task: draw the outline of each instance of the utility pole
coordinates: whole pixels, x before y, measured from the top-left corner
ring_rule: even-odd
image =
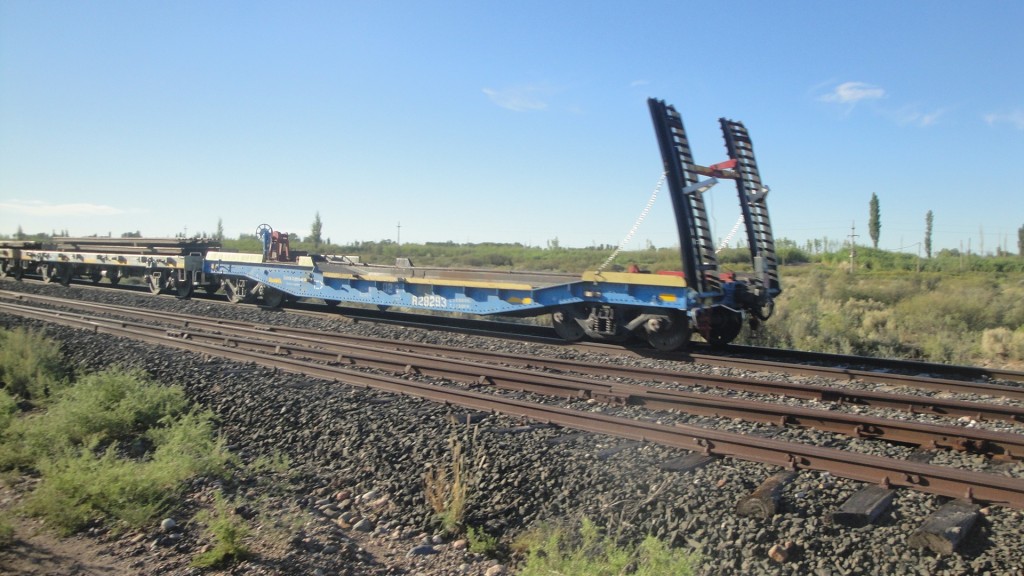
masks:
[[[850,252],[849,256],[850,260],[850,266],[849,273],[853,274],[855,263],[856,251],[855,242],[855,238],[859,236],[855,232],[855,221],[853,221],[851,225],[851,232],[849,236],[850,244]]]
[[[397,243],[399,247],[401,244],[401,238],[400,233],[401,229],[401,225],[400,220],[397,224]]]

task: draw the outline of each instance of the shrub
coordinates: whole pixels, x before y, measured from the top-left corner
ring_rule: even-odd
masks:
[[[192,565],[198,567],[222,567],[233,561],[244,559],[250,553],[244,542],[249,534],[249,528],[242,519],[233,512],[233,507],[230,503],[219,491],[215,496],[214,511],[204,510],[197,515],[196,520],[207,526],[207,532],[215,541],[213,547],[193,558]]]
[[[15,398],[9,394],[6,390],[0,388],[0,438],[3,438],[4,434],[18,410],[17,402]]]
[[[469,526],[466,533],[469,546],[468,547],[470,552],[489,556],[494,556],[498,550],[498,538],[487,534],[483,529],[479,529]]]
[[[995,360],[1005,360],[1010,357],[1013,346],[1013,333],[1008,329],[1004,327],[1000,327],[986,330],[982,333],[982,352],[987,358]]]
[[[36,332],[19,329],[11,331],[0,330],[0,382],[9,394],[36,404],[44,402],[59,390],[67,385],[68,377],[58,345]]]
[[[181,387],[170,387],[148,381],[142,372],[127,372],[114,369],[88,375],[60,394],[59,402],[50,408],[41,419],[40,428],[51,443],[65,441],[75,445],[93,441],[106,442],[133,439],[160,425],[165,418],[174,418],[186,411],[188,404]]]
[[[14,540],[14,529],[6,519],[0,518],[0,550],[2,550],[10,545]]]
[[[221,441],[216,440],[211,413],[189,410],[182,390],[146,381],[141,374],[110,370],[85,377],[76,386],[61,391],[46,412],[18,418],[9,425],[0,445],[0,468],[31,467],[38,471],[41,481],[25,503],[27,512],[42,517],[64,534],[72,533],[98,520],[114,520],[113,529],[141,527],[166,510],[187,479],[200,474],[225,475],[230,458]]]
[[[89,448],[82,450],[69,449],[63,456],[41,462],[38,466],[42,481],[27,501],[26,510],[31,514],[42,517],[62,534],[68,535],[104,518],[114,518],[133,528],[142,526],[166,508],[181,476],[162,467],[157,467],[141,462],[119,458],[114,445],[98,456]]]

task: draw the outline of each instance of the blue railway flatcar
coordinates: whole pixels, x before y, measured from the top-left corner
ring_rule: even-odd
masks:
[[[664,166],[664,175],[671,198],[680,240],[682,273],[655,274],[598,270],[578,275],[493,270],[417,267],[404,258],[392,265],[364,264],[357,256],[291,254],[287,235],[262,224],[256,232],[263,243],[263,253],[225,252],[205,240],[155,240],[62,239],[54,246],[25,243],[0,243],[0,274],[36,273],[46,281],[68,282],[78,275],[97,281],[105,277],[116,283],[122,276],[141,275],[154,293],[173,290],[180,298],[188,298],[197,286],[212,292],[223,290],[233,302],[256,301],[275,308],[289,299],[319,299],[332,306],[341,303],[452,313],[530,317],[548,315],[556,332],[566,340],[592,339],[618,342],[637,335],[662,351],[685,347],[695,332],[716,346],[733,341],[745,322],[760,323],[770,316],[775,298],[781,291],[773,238],[766,204],[767,188],[762,184],[749,136],[742,123],[720,118],[729,159],[706,167],[695,163],[680,115],[662,100],[648,100]],[[722,179],[735,180],[754,273],[744,278],[719,270],[703,193]]]

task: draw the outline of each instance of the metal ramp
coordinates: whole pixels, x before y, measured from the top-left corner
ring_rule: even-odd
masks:
[[[698,174],[681,117],[674,107],[652,97],[648,102],[660,148],[676,219],[682,255],[683,272],[688,285],[703,295],[711,296],[722,292],[722,285],[718,275],[718,263],[702,192],[714,184],[713,179],[706,186],[698,181]]]
[[[780,290],[778,263],[767,207],[766,198],[768,190],[762,183],[749,134],[741,122],[721,118],[720,122],[729,157],[736,161],[735,172],[739,201],[747,231],[748,242],[754,267],[763,274],[764,288],[773,294]]]

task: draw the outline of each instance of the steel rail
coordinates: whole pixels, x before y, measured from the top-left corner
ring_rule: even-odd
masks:
[[[806,362],[818,362],[828,365],[858,365],[875,367],[876,369],[897,370],[920,373],[941,374],[955,376],[1024,382],[1024,372],[1015,370],[961,365],[929,363],[924,361],[890,358],[862,357],[852,355],[759,347],[731,344],[726,352],[748,356],[758,355],[787,357]],[[719,358],[729,358],[720,354]]]
[[[352,371],[313,362],[191,341],[174,336],[160,335],[114,324],[105,325],[60,313],[24,307],[9,312],[100,333],[130,338],[150,343],[257,365],[321,379],[404,394],[472,409],[522,417],[575,429],[641,441],[646,441],[715,456],[728,456],[796,470],[826,471],[835,476],[892,487],[905,487],[928,493],[1024,509],[1024,480],[986,473],[954,469],[933,465],[781,441],[687,425],[671,426],[538,404],[482,393],[399,378]]]
[[[853,380],[936,391],[995,396],[1024,400],[1024,386],[931,377],[840,367],[820,366],[759,359],[695,353],[687,353],[683,355],[631,348],[616,348],[606,345],[588,343],[576,346],[584,349],[622,356],[671,361],[689,361],[713,366],[763,372],[783,372],[788,374],[825,377],[840,380]],[[870,362],[871,358],[862,358],[866,362]],[[920,371],[928,371],[923,366]]]

